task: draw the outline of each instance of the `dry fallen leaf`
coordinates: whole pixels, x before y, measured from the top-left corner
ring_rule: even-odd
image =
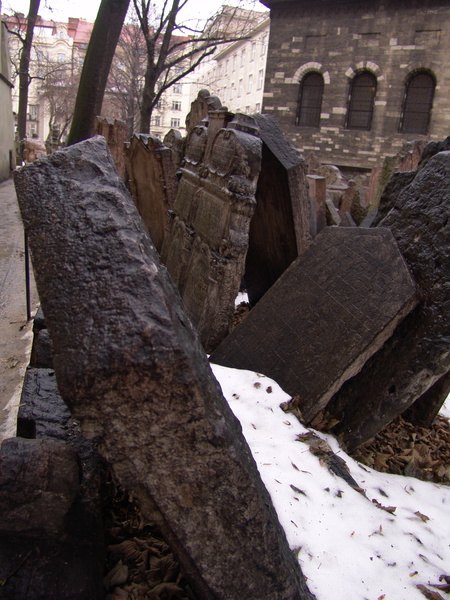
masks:
[[[416,511],[414,514],[418,516],[422,521],[426,522],[431,519],[430,518],[424,514],[419,511]]]

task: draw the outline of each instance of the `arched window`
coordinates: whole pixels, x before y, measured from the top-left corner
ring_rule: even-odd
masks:
[[[369,72],[362,72],[354,77],[351,86],[347,117],[346,127],[350,129],[370,130],[372,121],[374,102],[376,92],[377,84],[376,78]]]
[[[425,72],[421,72],[410,77],[405,86],[405,92],[400,123],[400,132],[405,133],[427,134],[430,119],[435,87],[435,80],[433,76]]]
[[[310,72],[302,78],[300,85],[296,125],[304,126],[319,127],[324,85],[324,81],[322,75],[316,72]]]

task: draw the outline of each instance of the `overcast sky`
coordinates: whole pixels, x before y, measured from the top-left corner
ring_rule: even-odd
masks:
[[[67,21],[68,17],[76,17],[85,19],[90,22],[94,21],[96,17],[101,0],[41,0],[39,14],[45,19],[52,19],[56,21]],[[189,0],[185,9],[188,11],[188,18],[206,18],[215,12],[223,4],[234,4],[236,3],[224,0]],[[29,0],[0,0],[2,7],[2,12],[12,12],[10,11],[22,12],[26,15],[29,9]],[[256,1],[254,8],[261,11],[265,8]]]

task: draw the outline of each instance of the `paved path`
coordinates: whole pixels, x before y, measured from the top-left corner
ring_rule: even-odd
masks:
[[[0,183],[0,440],[15,434],[15,423],[18,404],[25,370],[28,363],[32,336],[31,331],[31,322],[27,323],[25,281],[23,229],[12,179]],[[38,299],[33,280],[31,286],[31,311],[34,316]]]

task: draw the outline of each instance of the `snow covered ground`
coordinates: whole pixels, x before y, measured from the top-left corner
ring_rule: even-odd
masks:
[[[445,585],[442,575],[450,576],[450,487],[401,476],[379,473],[356,462],[343,452],[334,437],[318,432],[313,432],[331,446],[332,451],[345,461],[360,491],[332,473],[320,453],[312,454],[305,436],[301,442],[297,437],[310,431],[301,425],[295,417],[282,411],[279,406],[290,397],[272,380],[260,374],[212,365],[213,371],[232,410],[239,420],[264,482],[271,496],[291,548],[296,552],[310,590],[318,600],[425,600],[420,585],[438,594],[435,598],[448,597],[446,593],[432,585]],[[444,417],[450,418],[450,410],[444,408]]]

